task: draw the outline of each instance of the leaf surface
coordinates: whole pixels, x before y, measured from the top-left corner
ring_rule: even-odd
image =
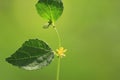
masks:
[[[22,46],[23,47],[21,47],[13,54],[9,57],[7,58],[6,59],[7,62],[15,66],[17,66],[24,69],[29,70],[34,70],[39,69],[46,66],[51,63],[52,59],[54,58],[54,54],[52,50],[44,41],[36,39],[30,39],[30,40],[25,42]]]
[[[48,24],[49,23],[53,23],[55,21],[62,15],[64,7],[63,8],[63,4],[61,0],[39,0],[37,4],[36,3],[36,8],[40,16],[45,19],[49,20]]]

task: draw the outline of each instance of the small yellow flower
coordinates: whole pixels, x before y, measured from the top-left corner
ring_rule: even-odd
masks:
[[[66,55],[64,54],[67,50],[68,49],[64,49],[63,47],[58,48],[60,49],[56,49],[56,55],[60,57],[64,57]]]

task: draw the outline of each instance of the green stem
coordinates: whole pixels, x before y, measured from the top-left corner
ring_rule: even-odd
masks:
[[[58,61],[57,71],[57,75],[56,80],[59,80],[60,76],[60,58],[59,56]]]
[[[61,39],[58,31],[56,27],[54,27],[55,30],[57,34],[59,42],[59,47],[61,47]]]
[[[60,78],[60,63],[61,57],[59,55],[58,59],[57,72],[56,80],[59,80]],[[59,42],[59,47],[61,47],[61,39],[58,31],[56,27],[54,27],[55,30],[57,34]]]

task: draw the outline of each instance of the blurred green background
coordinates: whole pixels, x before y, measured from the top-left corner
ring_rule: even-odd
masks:
[[[61,66],[60,80],[120,80],[120,0],[63,0],[65,8],[63,14],[60,18],[56,23],[56,25],[60,34],[62,38],[62,43],[64,47],[68,49],[68,52],[66,53],[66,57],[62,59]],[[58,42],[57,36],[55,32],[52,28],[45,30],[42,27],[43,24],[47,22],[47,21],[43,19],[38,15],[36,10],[35,5],[38,0],[0,0],[0,80],[55,80],[56,78],[57,59],[55,58],[53,62],[48,66],[41,70],[33,71],[28,71],[20,69],[11,65],[6,62],[5,63],[5,58],[9,56],[15,52],[21,45],[23,42],[29,39],[39,38],[47,42],[54,50],[57,48]]]

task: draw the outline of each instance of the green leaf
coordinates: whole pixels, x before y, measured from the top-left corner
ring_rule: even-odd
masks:
[[[40,16],[45,19],[50,20],[48,21],[53,23],[55,21],[62,15],[64,7],[63,8],[63,4],[61,0],[39,0],[37,4],[36,3],[36,8]]]
[[[44,41],[36,39],[30,39],[30,40],[25,42],[22,46],[22,47],[18,49],[15,53],[10,56],[11,57],[6,58],[6,61],[11,64],[15,66],[17,66],[26,70],[36,70],[44,67],[51,63],[52,59],[54,58],[54,54],[52,50]]]

